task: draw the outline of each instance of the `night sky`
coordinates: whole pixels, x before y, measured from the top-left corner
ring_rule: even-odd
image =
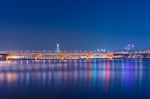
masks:
[[[13,50],[17,49],[21,49],[38,50],[36,49],[44,50],[53,49],[56,47],[56,43],[60,43],[61,49],[80,50],[91,50],[99,48],[104,48],[112,50],[115,49],[123,49],[126,44],[131,43],[135,44],[136,49],[150,48],[150,1],[148,0],[88,0],[0,0],[0,50],[8,49]]]

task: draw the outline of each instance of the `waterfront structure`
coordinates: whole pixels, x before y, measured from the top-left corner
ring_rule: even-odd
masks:
[[[22,49],[19,53],[19,51],[0,51],[0,59],[12,60],[13,59],[32,59],[37,60],[44,59],[42,60],[47,59],[59,59],[63,60],[70,59],[86,59],[88,60],[98,58],[108,59],[125,58],[130,58],[134,59],[139,58],[145,58],[150,59],[150,51],[149,49],[137,51],[133,50],[134,45],[128,45],[128,50],[124,50],[108,51],[80,51],[82,50],[78,51],[77,50],[73,51],[68,51],[64,50],[66,51],[61,51],[60,48],[59,44],[57,42],[56,49],[54,52],[50,51],[45,51],[47,50],[41,51],[32,51],[26,50],[28,51],[22,51]]]
[[[90,60],[88,59],[99,58],[105,58],[112,59],[113,57],[113,53],[66,53],[62,52],[60,53],[10,53],[0,54],[0,57],[8,60],[9,59],[36,59],[34,60],[43,59],[59,59],[63,60],[68,59],[86,59]]]
[[[6,60],[11,59],[32,59],[36,60],[45,59],[59,59],[63,60],[68,59],[88,59],[88,60],[96,58],[112,59],[119,58],[134,58],[132,59],[139,58],[145,58],[150,59],[150,51],[138,51],[128,52],[120,51],[108,52],[104,53],[98,52],[100,53],[96,52],[97,53],[93,52],[60,52],[58,49],[58,52],[44,53],[40,52],[36,53],[20,53],[22,52],[18,53],[14,52],[0,53],[0,59],[8,59]]]

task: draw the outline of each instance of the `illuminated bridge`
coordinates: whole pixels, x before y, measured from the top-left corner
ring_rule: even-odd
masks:
[[[88,59],[99,58],[105,58],[112,59],[114,55],[113,53],[2,53],[4,54],[0,54],[1,59],[11,60],[14,59],[32,59],[36,60],[45,59],[59,59],[63,60],[68,59],[86,59],[90,60]]]
[[[95,53],[85,52],[79,53],[71,52],[73,53],[65,52],[61,52],[45,53],[23,53],[19,52],[21,53],[11,52],[12,53],[8,52],[10,53],[0,53],[0,59],[10,60],[17,59],[31,59],[36,60],[57,59],[63,60],[72,59],[86,59],[88,60],[98,58],[108,59],[123,58],[146,58],[150,59],[150,52],[117,52],[101,53]]]

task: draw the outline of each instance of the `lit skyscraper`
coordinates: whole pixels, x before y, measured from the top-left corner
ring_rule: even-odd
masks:
[[[57,45],[56,52],[59,53],[60,52],[60,48],[58,42]]]

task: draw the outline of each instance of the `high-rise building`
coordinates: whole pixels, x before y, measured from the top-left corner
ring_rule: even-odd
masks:
[[[60,48],[58,42],[57,45],[56,52],[59,53],[60,52]]]

